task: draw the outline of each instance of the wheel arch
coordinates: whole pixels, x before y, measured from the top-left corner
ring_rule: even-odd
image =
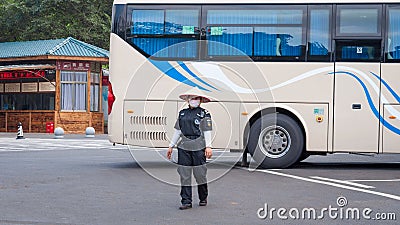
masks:
[[[307,151],[306,150],[307,142],[307,129],[305,121],[297,111],[290,107],[282,105],[277,106],[276,103],[274,107],[268,107],[254,113],[253,114],[250,118],[245,126],[243,138],[243,146],[245,150],[247,147],[247,142],[250,131],[250,128],[252,124],[260,118],[265,115],[276,113],[281,114],[288,116],[294,120],[299,126],[302,132],[303,132],[304,146],[303,152]]]

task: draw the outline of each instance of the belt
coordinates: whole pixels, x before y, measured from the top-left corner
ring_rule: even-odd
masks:
[[[184,138],[191,139],[191,140],[196,139],[202,136],[196,135],[183,135]]]

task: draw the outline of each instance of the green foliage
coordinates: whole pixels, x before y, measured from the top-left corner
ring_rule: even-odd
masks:
[[[98,46],[105,49],[109,49],[109,37],[111,24],[112,0],[0,0],[0,29],[1,31],[0,42],[36,40],[65,38],[70,36],[82,41]]]

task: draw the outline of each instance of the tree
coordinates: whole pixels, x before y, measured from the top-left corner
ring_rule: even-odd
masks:
[[[0,29],[1,31],[0,42],[12,41],[16,41],[20,40],[19,35],[24,32],[23,28],[21,26],[26,18],[29,10],[25,5],[24,2],[11,0],[0,0]]]
[[[0,29],[6,31],[1,37],[0,41],[17,41],[64,38],[70,36],[85,42],[107,49],[109,48],[109,38],[111,23],[112,0],[24,0],[17,2],[14,0],[0,0],[2,3],[0,7]]]

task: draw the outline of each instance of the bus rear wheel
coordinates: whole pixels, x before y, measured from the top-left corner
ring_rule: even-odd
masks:
[[[251,126],[250,130],[249,139],[247,147],[249,152],[255,161],[263,168],[287,168],[298,162],[303,153],[304,145],[304,136],[302,131],[297,122],[289,116],[282,114],[269,114],[261,117]]]

